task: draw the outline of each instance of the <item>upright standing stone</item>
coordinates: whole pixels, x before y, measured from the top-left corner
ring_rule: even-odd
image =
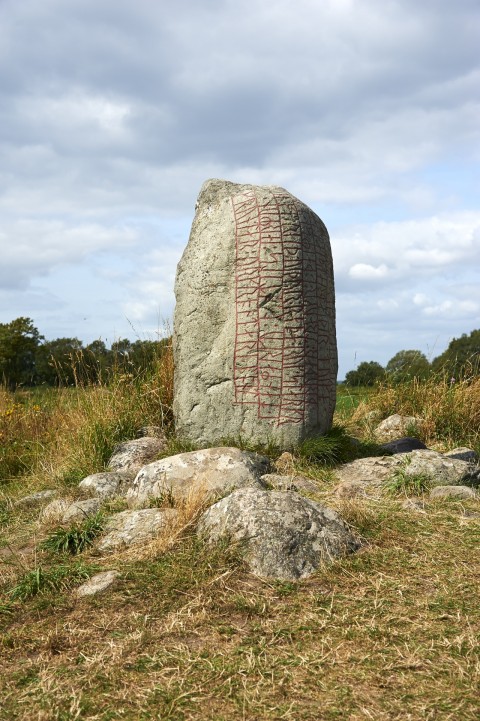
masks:
[[[258,442],[273,441],[287,449],[307,436],[326,432],[330,427],[335,406],[337,362],[333,268],[328,233],[320,218],[302,202],[280,187],[241,185],[221,180],[209,180],[203,185],[197,203],[190,239],[177,269],[174,329],[175,382],[174,389],[174,413],[178,435],[198,443],[212,443],[224,438],[243,438]]]

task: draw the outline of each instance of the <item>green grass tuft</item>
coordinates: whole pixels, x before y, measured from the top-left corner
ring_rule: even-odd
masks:
[[[326,435],[309,438],[302,442],[297,449],[297,453],[301,458],[310,462],[328,466],[333,465],[351,460],[355,453],[355,443],[342,426],[334,426]]]
[[[103,516],[100,512],[90,517],[80,524],[76,524],[68,528],[59,528],[40,544],[43,550],[58,553],[69,553],[72,555],[76,555],[82,552],[92,544],[98,535],[102,532],[104,525]]]
[[[40,594],[45,594],[68,589],[72,585],[81,581],[87,580],[91,575],[94,569],[81,563],[74,565],[60,565],[50,568],[44,568],[40,566],[24,574],[8,592],[8,596],[11,601],[25,601]]]
[[[386,491],[392,495],[421,495],[429,491],[432,485],[431,477],[426,474],[419,473],[415,474],[407,474],[408,462],[401,467],[394,470],[390,479],[386,481],[385,486]]]

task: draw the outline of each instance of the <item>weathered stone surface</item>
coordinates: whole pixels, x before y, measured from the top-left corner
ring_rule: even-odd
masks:
[[[477,453],[472,449],[465,447],[459,447],[449,451],[444,454],[446,457],[453,458],[470,462],[477,462],[478,458]]]
[[[221,180],[211,180],[202,185],[189,242],[178,267],[175,290],[177,300],[174,322],[175,383],[174,412],[177,432],[183,437],[205,444],[239,436],[257,441],[274,441],[286,449],[312,433],[323,433],[330,428],[335,405],[337,362],[332,258],[327,230],[316,214],[284,189],[274,186],[239,185]]]
[[[410,437],[404,437],[382,444],[381,448],[386,451],[393,454],[409,452],[413,450],[425,449],[428,447],[423,442],[416,438]]]
[[[401,471],[407,477],[420,476],[427,476],[432,486],[443,485],[479,484],[480,470],[474,464],[427,449],[420,449],[405,453],[398,453],[392,456],[373,457],[358,459],[335,469],[335,474],[341,483],[348,482],[362,485],[369,494],[380,492],[386,482],[390,480],[395,471]]]
[[[109,471],[133,471],[137,472],[142,467],[148,463],[153,461],[166,446],[166,441],[165,437],[142,437],[121,443],[116,446],[108,464]]]
[[[407,454],[398,454],[397,458],[406,458],[405,473],[406,476],[424,475],[428,477],[433,486],[458,485],[463,485],[467,483],[470,485],[478,484],[480,472],[478,468],[473,464],[459,459],[450,457],[432,450],[417,450]]]
[[[316,493],[319,489],[318,484],[311,480],[305,477],[297,475],[290,475],[272,474],[274,473],[261,475],[261,481],[265,483],[269,489],[280,491],[295,491],[301,493]]]
[[[105,527],[106,534],[97,545],[98,550],[102,552],[117,550],[125,546],[137,545],[153,538],[169,523],[177,517],[178,513],[175,509],[152,509],[130,510],[117,513],[108,520]]]
[[[136,474],[135,471],[107,471],[89,475],[79,483],[79,487],[94,494],[99,497],[106,498],[118,495],[122,495],[126,494],[128,487],[132,484]]]
[[[171,493],[175,497],[184,499],[191,494],[202,493],[213,499],[247,485],[263,488],[264,486],[260,478],[268,469],[268,458],[234,448],[220,447],[174,455],[144,466],[136,477],[131,489],[127,492],[127,499],[131,506],[141,506],[148,502],[149,498]]]
[[[347,499],[352,499],[367,496],[366,489],[366,484],[360,482],[350,481],[342,481],[335,489],[335,495],[340,498]]]
[[[375,435],[378,440],[383,441],[388,441],[400,438],[408,431],[409,427],[415,427],[419,428],[422,426],[423,420],[419,418],[411,416],[402,416],[398,414],[395,414],[383,420],[375,429]]]
[[[101,572],[93,576],[86,582],[77,588],[74,593],[79,598],[98,594],[103,592],[113,584],[120,575],[119,571],[113,570]]]
[[[36,506],[46,502],[48,500],[53,498],[58,492],[49,488],[48,490],[40,491],[26,496],[16,501],[14,505],[18,507],[23,507],[27,508]]]
[[[83,500],[76,501],[68,506],[63,515],[62,519],[63,523],[81,523],[89,517],[96,514],[100,509],[102,502],[102,498],[91,498]]]
[[[353,483],[365,487],[381,489],[385,481],[389,479],[396,468],[402,467],[402,461],[403,455],[399,454],[392,456],[386,456],[362,458],[340,466],[335,469],[335,474],[341,483]]]
[[[224,539],[244,544],[245,558],[253,572],[262,577],[270,577],[287,580],[295,580],[309,576],[323,563],[353,551],[359,547],[359,543],[338,515],[332,510],[293,492],[262,491],[251,488],[244,488],[234,492],[209,508],[202,516],[198,525],[198,533],[212,542]]]
[[[40,521],[44,523],[56,523],[61,521],[66,511],[71,506],[71,500],[62,499],[58,498],[53,500],[43,508],[40,514]]]
[[[471,487],[460,485],[457,486],[453,485],[446,485],[444,486],[438,486],[431,489],[430,494],[430,498],[446,498],[448,497],[458,499],[468,499],[477,497],[477,493]]]

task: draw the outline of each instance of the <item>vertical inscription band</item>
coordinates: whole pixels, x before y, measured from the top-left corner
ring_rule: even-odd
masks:
[[[328,301],[328,290],[323,285],[318,268],[329,266],[324,247],[315,236],[315,215],[292,197],[273,190],[259,194],[253,189],[232,197],[235,226],[235,300],[236,320],[234,354],[235,403],[256,406],[258,418],[268,420],[277,425],[306,422],[306,413],[310,423],[317,423],[323,387],[321,372],[322,364],[328,363],[328,328],[322,325],[321,304]]]

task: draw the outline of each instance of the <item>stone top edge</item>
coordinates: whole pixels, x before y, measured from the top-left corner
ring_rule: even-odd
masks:
[[[223,198],[230,197],[250,188],[258,188],[264,190],[276,190],[291,196],[292,194],[283,187],[275,185],[261,185],[249,183],[237,183],[224,179],[214,178],[210,178],[203,183],[197,200],[197,205],[202,201],[222,200]]]

